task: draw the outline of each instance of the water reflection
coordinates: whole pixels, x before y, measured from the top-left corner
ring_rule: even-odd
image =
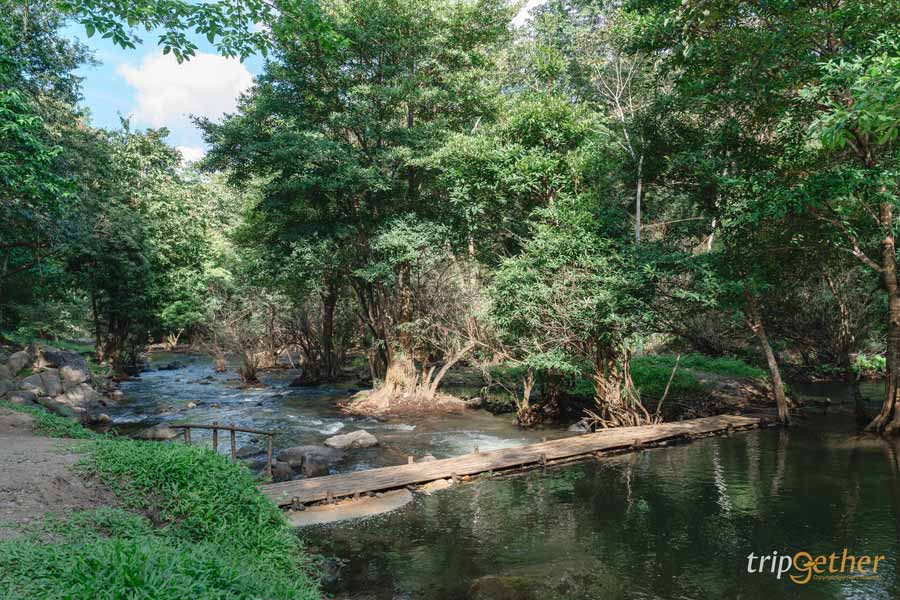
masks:
[[[339,597],[367,598],[490,599],[571,598],[896,598],[900,593],[897,576],[900,494],[896,445],[836,431],[828,421],[818,420],[800,429],[759,431],[635,454],[514,479],[483,481],[421,499],[401,511],[366,521],[303,531],[310,545],[346,561],[331,591]],[[802,587],[770,574],[747,574],[747,553],[840,553],[845,546],[850,552],[886,555],[875,580],[814,581]]]

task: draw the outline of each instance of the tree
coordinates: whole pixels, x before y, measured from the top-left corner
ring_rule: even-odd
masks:
[[[21,319],[23,310],[59,296],[67,286],[61,267],[61,248],[75,233],[80,217],[71,180],[65,162],[65,148],[61,142],[80,118],[74,107],[78,91],[78,81],[74,69],[87,60],[85,49],[58,36],[62,20],[54,11],[41,12],[39,3],[0,2],[0,8],[6,16],[0,25],[0,325],[14,328]]]
[[[240,113],[220,124],[201,123],[212,146],[208,165],[229,170],[238,186],[249,175],[267,181],[254,218],[261,223],[259,242],[282,249],[282,254],[327,252],[308,274],[319,281],[317,289],[343,289],[336,277],[344,273],[371,342],[374,373],[384,378],[391,363],[404,362],[403,372],[416,372],[413,342],[407,326],[415,320],[412,298],[413,260],[431,246],[455,243],[456,236],[440,237],[450,219],[435,192],[434,175],[422,162],[453,132],[467,131],[494,112],[497,87],[491,84],[492,52],[505,37],[511,9],[503,2],[492,0],[451,3],[384,0],[377,2],[327,2],[320,5],[287,5],[272,29],[277,60],[270,62],[258,85],[240,107]]]
[[[897,266],[897,250],[895,241],[896,213],[900,196],[895,175],[900,164],[900,145],[897,140],[900,129],[900,105],[896,98],[896,91],[900,86],[900,47],[895,33],[885,33],[876,39],[871,48],[847,60],[832,60],[825,64],[822,81],[806,88],[805,97],[820,109],[810,128],[813,139],[821,142],[821,150],[817,157],[825,163],[805,181],[803,201],[828,229],[830,241],[880,275],[887,295],[887,378],[886,395],[880,412],[868,426],[868,430],[900,435],[900,283]]]
[[[490,290],[493,318],[501,333],[527,371],[524,397],[519,406],[519,421],[529,425],[533,419],[528,397],[536,372],[559,377],[588,378],[593,382],[596,410],[589,413],[598,426],[607,427],[647,424],[658,420],[643,407],[630,375],[629,361],[636,333],[649,321],[654,278],[652,272],[642,267],[628,236],[621,228],[621,214],[606,214],[588,209],[578,200],[563,198],[538,214],[534,235],[526,244],[521,254],[502,263]]]
[[[808,176],[822,173],[823,164],[807,137],[807,128],[823,114],[822,98],[804,91],[820,82],[827,72],[823,65],[830,61],[840,62],[865,53],[889,23],[897,18],[900,6],[877,0],[855,3],[845,11],[843,6],[825,1],[800,4],[782,3],[722,2],[645,3],[636,0],[625,5],[636,12],[641,29],[633,46],[660,59],[663,71],[671,74],[672,88],[655,110],[680,124],[671,128],[681,136],[672,152],[670,181],[685,188],[712,228],[707,249],[716,250],[711,240],[729,229],[722,218],[745,213],[740,219],[772,231],[779,227],[794,235],[796,252],[781,254],[776,243],[782,236],[756,236],[734,240],[746,257],[762,257],[768,252],[796,261],[800,253],[819,246],[823,229],[807,216],[825,194],[812,201]],[[748,310],[754,313],[754,288],[747,288]],[[755,194],[756,202],[749,202],[747,193],[732,193],[741,190]],[[760,338],[761,350],[769,358],[765,342]],[[747,252],[750,243],[761,244],[753,251]],[[750,320],[759,324],[763,318]]]
[[[118,0],[48,0],[51,5],[62,13],[73,17],[84,27],[89,38],[97,33],[124,48],[134,48],[142,41],[132,30],[138,26],[148,32],[160,29],[158,43],[166,54],[172,53],[179,63],[195,54],[197,47],[186,35],[189,30],[206,37],[224,56],[238,56],[243,59],[257,51],[267,54],[270,44],[265,27],[277,12],[276,4],[268,0],[219,0],[211,2],[193,2],[186,0],[141,0],[125,2]]]

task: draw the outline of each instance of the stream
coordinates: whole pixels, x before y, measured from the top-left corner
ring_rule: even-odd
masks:
[[[853,414],[853,395],[848,384],[793,385],[799,395],[833,402],[828,409],[817,407],[790,429],[758,430],[504,478],[486,479],[422,497],[396,511],[368,519],[300,529],[299,534],[311,551],[326,558],[325,590],[329,598],[452,600],[610,599],[805,598],[881,599],[900,598],[900,445],[858,433]],[[327,436],[359,429],[368,430],[381,440],[380,447],[352,452],[339,471],[405,463],[406,455],[446,457],[471,452],[475,445],[484,450],[521,445],[566,434],[563,430],[521,431],[509,416],[495,416],[481,410],[462,415],[395,419],[384,422],[340,414],[333,401],[353,394],[352,386],[287,387],[295,372],[277,371],[264,375],[265,389],[236,388],[232,373],[215,374],[207,357],[155,355],[155,366],[177,359],[182,369],[149,372],[121,386],[127,400],[108,412],[123,433],[160,422],[233,423],[277,431],[277,447],[322,442]],[[769,572],[748,573],[748,553],[790,555],[804,550],[814,556],[843,552],[858,555],[884,555],[877,574],[861,577],[816,578],[802,585]],[[879,384],[864,384],[863,395],[875,399],[882,393]],[[259,443],[244,434],[238,445]]]

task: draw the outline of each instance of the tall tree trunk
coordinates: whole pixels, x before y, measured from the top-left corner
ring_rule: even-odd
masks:
[[[643,165],[644,157],[642,154],[639,158],[637,168],[636,200],[635,221],[635,240],[638,245],[641,243],[642,215],[643,172]]]
[[[411,320],[411,297],[410,280],[411,269],[408,261],[403,261],[399,268],[397,282],[400,299],[398,342],[402,353],[405,359],[412,359],[413,355],[413,347],[411,335],[406,328]]]
[[[900,380],[900,329],[900,286],[898,286],[895,242],[891,227],[893,223],[893,207],[888,201],[880,204],[880,221],[885,234],[882,244],[882,269],[883,281],[888,297],[888,330],[886,354],[886,392],[883,404],[880,412],[867,427],[869,431],[884,432],[890,434],[900,433]]]
[[[326,291],[323,296],[322,331],[323,374],[327,381],[332,381],[336,379],[337,372],[337,366],[334,353],[334,344],[333,340],[334,324],[334,315],[337,297],[337,292],[333,283],[329,283]]]
[[[779,421],[785,424],[790,424],[790,416],[788,402],[776,357],[767,336],[761,315],[758,299],[750,290],[745,290],[745,311],[749,327],[755,334],[766,359],[767,365],[769,371],[776,400]]]
[[[856,342],[854,333],[853,332],[851,311],[844,297],[838,288],[837,283],[829,273],[825,272],[824,277],[829,288],[838,305],[839,313],[839,325],[838,336],[839,356],[837,357],[839,366],[847,368],[850,364],[850,354],[853,350]]]

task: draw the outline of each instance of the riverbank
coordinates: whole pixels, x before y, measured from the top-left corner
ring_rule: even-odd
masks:
[[[5,403],[0,409],[3,426],[3,452],[20,459],[4,461],[3,486],[26,484],[27,503],[21,503],[11,490],[3,491],[2,505],[19,506],[4,515],[4,540],[0,542],[0,597],[13,599],[150,597],[163,600],[230,598],[319,599],[316,570],[280,511],[259,493],[250,471],[202,448],[112,438],[81,430],[80,439],[72,439],[72,423],[48,413],[38,417],[21,407]],[[51,478],[43,486],[80,490],[65,502],[56,502],[57,494],[31,494],[35,477]],[[36,470],[35,459],[43,466]]]

